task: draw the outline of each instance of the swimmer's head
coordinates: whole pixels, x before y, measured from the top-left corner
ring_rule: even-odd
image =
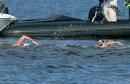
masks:
[[[99,40],[97,45],[100,46],[102,46],[105,41],[106,40]]]
[[[99,40],[98,43],[104,43],[106,41],[104,40]]]

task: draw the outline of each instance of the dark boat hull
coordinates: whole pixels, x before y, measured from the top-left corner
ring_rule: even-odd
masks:
[[[119,21],[116,23],[111,23],[95,24],[90,22],[82,21],[43,21],[39,20],[33,21],[29,21],[25,20],[27,21],[19,21],[14,24],[13,24],[6,28],[1,32],[1,36],[20,36],[24,34],[24,35],[35,36],[42,37],[40,36],[49,37],[74,37],[78,36],[93,37],[106,37],[104,36],[111,37],[129,37],[130,35],[130,22],[128,21]]]

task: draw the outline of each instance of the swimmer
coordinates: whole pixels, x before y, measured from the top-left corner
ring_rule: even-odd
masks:
[[[25,47],[31,45],[28,43],[23,44],[23,43],[25,40],[29,40],[33,43],[31,44],[38,45],[39,43],[35,41],[35,40],[28,36],[24,35],[20,37],[17,42],[12,45],[14,47],[18,47],[22,46]]]
[[[115,40],[99,40],[97,45],[95,46],[97,47],[104,48],[108,46],[110,46],[114,44],[124,45],[123,46],[125,45],[120,42]]]

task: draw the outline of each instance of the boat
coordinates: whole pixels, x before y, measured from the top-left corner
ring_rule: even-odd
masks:
[[[1,3],[0,6],[0,31],[1,31],[11,23],[16,20],[16,17],[13,16],[8,14],[8,10],[6,6],[5,5]]]
[[[62,16],[58,16],[51,18],[50,18],[46,20],[42,19],[28,20],[17,20],[12,22],[7,26],[0,32],[0,36],[8,37],[25,35],[39,37],[82,37],[80,36],[87,37],[110,37],[114,38],[125,37],[130,37],[130,21],[128,20],[118,20],[117,22],[107,23],[109,22],[92,23],[92,22],[88,20],[88,21],[81,20],[76,18],[65,16],[64,16],[60,15]]]
[[[89,21],[84,21],[68,17],[64,16],[63,16],[59,18],[54,20],[49,21],[39,20],[30,20],[18,21],[12,24],[3,30],[1,33],[2,36],[18,36],[25,35],[34,36],[55,37],[72,37],[81,36],[100,37],[104,36],[117,37],[125,37],[130,36],[130,21],[124,20],[119,21],[115,23],[104,23],[96,24]]]
[[[17,19],[13,16],[8,14],[6,14],[0,13],[0,31],[1,31],[11,23]]]

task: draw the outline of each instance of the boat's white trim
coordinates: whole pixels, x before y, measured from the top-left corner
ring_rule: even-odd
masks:
[[[11,22],[16,20],[16,17],[8,14],[0,13],[0,31],[1,31],[8,26]]]
[[[16,17],[8,14],[0,13],[0,19],[3,18],[10,18],[12,20],[16,20]]]

